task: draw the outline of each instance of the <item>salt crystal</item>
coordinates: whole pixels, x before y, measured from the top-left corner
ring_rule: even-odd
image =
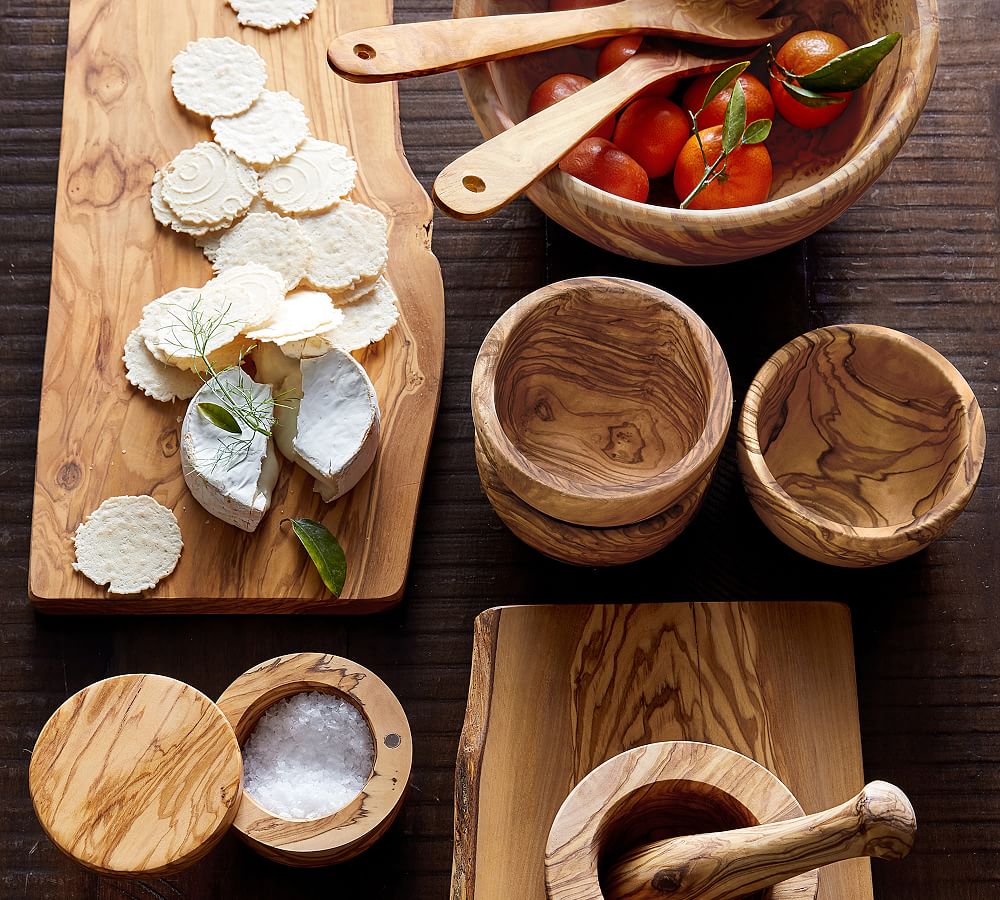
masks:
[[[280,818],[308,820],[326,816],[348,805],[364,787],[373,769],[373,746],[370,728],[358,709],[343,697],[315,691],[296,694],[269,707],[258,721],[244,747],[244,788],[260,806]]]

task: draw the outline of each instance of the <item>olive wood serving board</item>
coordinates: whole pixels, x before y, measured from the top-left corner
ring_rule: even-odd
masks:
[[[369,612],[384,609],[400,599],[409,562],[416,512],[440,392],[444,345],[443,290],[439,266],[430,249],[432,206],[405,161],[400,137],[394,85],[355,85],[338,78],[328,68],[325,49],[336,33],[392,21],[391,0],[340,0],[320,3],[308,22],[271,33],[240,27],[224,2],[178,4],[167,0],[72,0],[56,207],[52,283],[41,401],[29,584],[32,601],[42,610],[73,613]],[[145,303],[173,287],[204,284],[212,270],[193,240],[160,227],[151,216],[148,195],[153,172],[184,148],[211,137],[209,120],[187,114],[170,93],[171,60],[192,38],[224,35],[256,47],[268,64],[268,88],[288,90],[304,102],[314,136],[347,144],[360,165],[355,197],[381,210],[390,221],[388,274],[400,300],[401,320],[386,340],[358,355],[376,386],[383,417],[381,446],[373,468],[349,495],[332,505],[322,504],[305,472],[284,461],[271,509],[256,533],[248,535],[206,514],[186,490],[177,446],[186,401],[162,404],[139,393],[126,382],[121,350]],[[177,514],[185,545],[177,570],[153,590],[134,598],[112,598],[73,570],[72,536],[79,522],[110,495],[148,493]],[[327,592],[283,518],[308,517],[324,521],[344,546],[348,562],[347,581],[340,602]]]
[[[485,611],[476,620],[468,704],[457,759],[452,900],[545,900],[543,866],[546,837],[557,810],[575,785],[596,766],[621,752],[651,742],[678,740],[706,741],[743,753],[770,769],[789,787],[807,813],[823,810],[856,793],[864,784],[850,614],[846,607],[830,603],[716,603],[503,607]],[[821,869],[819,900],[872,900],[870,862],[861,858]]]

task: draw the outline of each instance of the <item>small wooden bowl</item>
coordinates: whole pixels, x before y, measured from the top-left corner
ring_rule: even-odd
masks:
[[[790,342],[766,362],[751,385],[739,421],[739,461],[744,484],[755,511],[771,531],[787,545],[813,559],[844,567],[867,567],[892,562],[923,549],[950,527],[971,498],[983,464],[986,435],[981,409],[969,385],[951,363],[928,345],[903,333],[869,324],[822,327]]]
[[[258,665],[237,678],[222,695],[217,704],[231,724],[242,747],[263,711],[283,698],[306,691],[317,691],[340,695],[358,708],[371,728],[374,750],[374,769],[362,792],[347,806],[327,816],[311,820],[288,820],[269,813],[244,791],[233,825],[242,838],[262,855],[282,863],[297,866],[323,866],[344,861],[367,849],[389,828],[398,813],[410,779],[412,760],[412,742],[408,721],[395,695],[375,674],[348,659],[319,653],[299,653],[278,657]]]
[[[799,17],[788,35],[813,27],[834,31],[854,46],[895,30],[903,34],[900,45],[852,101],[849,110],[831,127],[808,132],[796,129],[777,117],[772,138],[768,142],[776,172],[769,202],[734,210],[694,211],[632,202],[600,190],[555,169],[528,189],[527,196],[553,220],[599,247],[630,257],[668,264],[719,264],[771,252],[808,236],[838,217],[864,193],[892,161],[915,126],[929,95],[937,63],[939,26],[936,0],[834,0],[798,0],[790,11]],[[464,69],[459,72],[468,104],[485,138],[492,137],[525,118],[530,94],[537,85],[555,73],[573,72],[593,77],[596,51],[568,47]],[[455,17],[513,12],[506,0],[454,0]],[[516,11],[540,11],[547,7],[546,0],[524,0]]]
[[[601,877],[603,867],[653,835],[658,839],[737,828],[792,819],[805,814],[787,787],[769,771],[744,755],[710,744],[680,741],[648,744],[621,753],[596,768],[579,782],[563,803],[551,827],[546,847],[545,878],[548,900],[603,900]],[[815,900],[819,887],[819,872],[814,870],[781,883],[757,895],[764,900]]]
[[[620,527],[598,528],[573,525],[547,516],[526,504],[503,484],[495,467],[483,450],[477,437],[475,444],[477,467],[484,493],[503,523],[522,541],[542,553],[561,562],[583,566],[614,566],[639,561],[661,550],[678,536],[697,512],[711,479],[711,471],[675,506],[645,521]]]
[[[714,335],[691,309],[667,293],[637,282],[613,278],[577,278],[543,287],[514,304],[492,327],[479,352],[472,377],[472,410],[477,435],[503,483],[527,505],[552,518],[576,525],[605,528],[643,522],[679,504],[711,475],[731,422],[732,392],[728,366]]]

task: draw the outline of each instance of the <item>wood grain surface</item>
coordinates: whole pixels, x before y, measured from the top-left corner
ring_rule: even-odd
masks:
[[[325,2],[307,24],[271,34],[239,27],[231,10],[221,2],[178,9],[164,0],[73,0],[71,11],[49,321],[41,405],[30,580],[34,600],[41,609],[64,612],[201,612],[374,611],[399,600],[408,566],[417,505],[437,404],[443,360],[443,299],[438,265],[430,250],[430,202],[408,170],[398,138],[394,87],[348,85],[327,70],[324,49],[334,32],[391,18],[391,2]],[[312,479],[297,466],[283,465],[268,516],[250,536],[209,516],[186,490],[178,448],[183,403],[160,404],[128,385],[121,360],[123,343],[148,301],[179,285],[202,285],[212,272],[193,241],[156,225],[148,205],[152,173],[185,147],[210,137],[208,122],[185,113],[170,90],[171,59],[193,38],[227,34],[255,45],[268,64],[270,88],[288,90],[303,100],[315,136],[347,144],[359,163],[357,198],[381,210],[390,221],[388,275],[399,297],[400,322],[387,339],[359,355],[375,385],[383,417],[380,447],[374,466],[348,496],[326,506],[312,490]],[[71,568],[75,527],[107,496],[150,493],[177,515],[186,547],[175,573],[141,598],[112,599]],[[349,563],[341,601],[329,594],[283,519],[302,516],[324,521],[343,544]]]
[[[863,781],[849,614],[845,607],[828,604],[680,604],[506,607],[485,613],[476,623],[474,660],[468,712],[459,748],[456,775],[456,836],[472,835],[456,841],[452,896],[456,900],[499,900],[513,896],[531,900],[545,900],[543,865],[550,826],[568,794],[591,770],[625,750],[653,742],[679,740],[713,743],[749,757],[778,776],[807,812],[815,812],[856,793]],[[821,873],[819,900],[870,900],[872,893],[868,860],[839,863]],[[723,829],[757,823],[745,820],[720,823]]]
[[[789,546],[819,561],[846,566],[883,565],[919,551],[946,533],[972,497],[983,465],[986,433],[978,400],[961,374],[933,348],[900,332],[876,326],[846,325],[817,329],[792,341],[768,360],[749,389],[739,421],[739,462],[745,485],[754,508],[768,527]]]
[[[331,891],[404,900],[449,897],[452,857],[455,753],[468,695],[472,621],[481,610],[504,603],[618,598],[844,600],[852,605],[866,774],[905,786],[921,821],[917,847],[904,863],[872,863],[878,900],[986,900],[1000,893],[1000,625],[996,614],[1000,594],[998,361],[1000,357],[1000,229],[997,215],[1000,143],[1000,23],[993,0],[951,0],[942,6],[942,62],[926,111],[904,149],[870,193],[834,224],[794,247],[756,260],[710,269],[654,267],[606,254],[550,223],[525,199],[488,221],[464,223],[437,215],[433,239],[448,291],[447,356],[441,399],[403,604],[375,617],[36,617],[26,599],[28,546],[67,35],[67,0],[0,0],[0,274],[0,383],[3,387],[0,433],[0,539],[6,566],[0,582],[0,798],[0,896],[36,900],[154,900],[158,898],[294,898]],[[957,366],[981,400],[991,448],[974,498],[945,538],[902,562],[867,571],[824,567],[784,547],[759,521],[746,498],[736,466],[735,427],[731,431],[700,513],[671,547],[643,562],[602,572],[552,562],[513,537],[483,497],[475,463],[468,391],[474,360],[487,331],[508,305],[547,282],[574,276],[611,274],[649,282],[683,299],[706,320],[725,350],[739,401],[765,359],[791,339],[823,324],[873,322],[905,331],[933,345]],[[316,648],[356,660],[379,674],[399,697],[414,731],[414,767],[410,794],[393,828],[370,851],[332,870],[293,870],[266,861],[231,834],[201,862],[180,876],[123,884],[74,865],[49,842],[33,814],[27,788],[28,752],[52,710],[78,689],[110,674],[150,670],[183,679],[215,698],[241,673],[268,658]],[[453,73],[399,84],[406,156],[426,189],[444,165],[481,140]],[[449,16],[451,0],[398,0],[395,19],[411,21]]]
[[[938,52],[938,0],[799,0],[787,6],[797,17],[789,33],[815,27],[838,32],[853,46],[895,30],[904,35],[898,49],[854,99],[839,125],[821,132],[801,132],[778,119],[768,147],[773,154],[775,177],[769,202],[741,209],[694,213],[668,205],[640,204],[611,195],[555,169],[528,189],[526,194],[555,221],[598,246],[633,258],[663,263],[713,265],[771,252],[803,238],[835,219],[863,195],[896,154],[917,122],[932,84]],[[462,85],[484,137],[493,138],[525,119],[531,90],[553,74],[571,71],[593,78],[596,50],[560,48],[542,53],[461,70]],[[455,0],[455,15],[466,17],[511,10],[502,0]],[[462,198],[467,206],[453,206],[460,215],[474,211],[486,192],[460,194],[462,171],[448,170],[449,197]],[[545,0],[528,0],[530,9],[544,9]],[[556,142],[562,133],[556,128],[546,137]],[[589,90],[606,95],[609,88],[597,85]],[[532,158],[529,150],[516,148],[517,155]],[[766,67],[758,64],[757,75],[766,78]],[[601,82],[621,78],[616,71]],[[546,119],[557,118],[552,106]],[[488,172],[481,174],[488,187]]]

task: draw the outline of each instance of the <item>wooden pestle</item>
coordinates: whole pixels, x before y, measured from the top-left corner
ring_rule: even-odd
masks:
[[[878,780],[867,785],[857,796],[839,806],[812,815],[742,829],[680,837],[652,843],[631,852],[612,867],[603,883],[608,900],[732,900],[822,866],[856,857],[867,856],[893,860],[904,858],[913,846],[917,823],[910,801],[899,788]]]

